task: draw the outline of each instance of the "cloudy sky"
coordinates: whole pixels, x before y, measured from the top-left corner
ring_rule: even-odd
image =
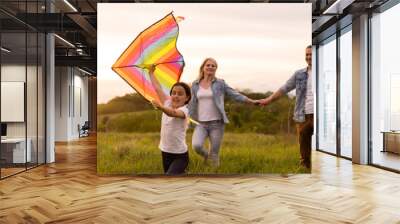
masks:
[[[177,46],[184,58],[186,65],[180,81],[191,83],[198,75],[199,66],[205,57],[214,57],[218,63],[217,77],[222,78],[231,86],[237,89],[249,89],[259,92],[276,91],[296,70],[306,66],[304,58],[305,47],[311,43],[311,4],[241,3],[202,4],[188,3],[183,4],[149,3],[135,4],[123,3],[98,3],[98,37],[97,41],[98,45],[98,103],[104,103],[116,96],[121,96],[135,91],[110,69],[112,65],[140,32],[172,11],[176,17],[182,15],[185,19],[179,23],[180,31]]]

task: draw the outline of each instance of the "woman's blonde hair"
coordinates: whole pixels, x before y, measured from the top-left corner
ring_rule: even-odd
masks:
[[[204,60],[201,65],[199,70],[199,74],[198,79],[199,80],[203,79],[204,75],[203,69],[207,61],[209,61],[209,60],[215,63],[218,68],[218,65],[215,59],[210,57],[209,57],[205,59]]]

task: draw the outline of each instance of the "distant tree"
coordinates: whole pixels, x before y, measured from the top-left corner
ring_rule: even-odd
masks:
[[[143,97],[136,93],[133,93],[129,94],[124,95],[126,96],[116,97],[114,98],[105,104],[99,104],[98,107],[98,114],[109,114],[127,112],[142,111],[152,109],[152,106]]]

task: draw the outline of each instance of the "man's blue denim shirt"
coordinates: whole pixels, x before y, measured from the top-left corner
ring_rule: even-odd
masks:
[[[305,120],[305,105],[307,86],[307,78],[308,80],[307,68],[302,68],[304,69],[297,70],[292,76],[279,90],[286,94],[292,90],[296,88],[296,100],[293,119],[297,122],[304,122]]]

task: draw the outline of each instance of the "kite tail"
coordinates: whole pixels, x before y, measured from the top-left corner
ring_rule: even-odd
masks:
[[[182,16],[178,16],[175,18],[177,23],[178,23],[184,20],[185,18]]]

